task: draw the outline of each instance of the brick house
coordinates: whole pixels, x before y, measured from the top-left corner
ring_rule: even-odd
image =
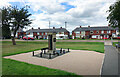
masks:
[[[31,35],[35,38],[40,39],[48,39],[47,33],[48,34],[50,32],[56,32],[57,34],[56,35],[56,39],[68,39],[69,37],[69,33],[70,35],[69,31],[64,28],[60,27],[61,28],[57,28],[53,27],[53,29],[43,29],[37,28],[39,29],[33,29],[33,28],[26,31],[25,34],[30,35]],[[19,37],[19,33],[18,31],[18,35]]]
[[[75,28],[72,32],[72,37],[73,39],[80,38],[84,38],[97,39],[103,39],[104,37],[109,38],[117,36],[119,32],[118,33],[118,28],[113,28],[109,26],[97,27],[93,27],[87,26],[89,27],[83,27],[82,26]]]
[[[19,29],[16,34],[16,38],[21,38],[26,35],[26,32],[22,30],[24,29],[20,28]]]

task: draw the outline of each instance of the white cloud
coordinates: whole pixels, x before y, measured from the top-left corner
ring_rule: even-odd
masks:
[[[1,1],[0,2],[0,8],[2,8],[4,6],[9,6],[10,4],[5,0]]]
[[[42,10],[43,12],[52,14],[56,12],[63,11],[65,10],[65,7],[59,4],[60,3],[56,1],[58,0],[39,0],[39,2],[29,2],[28,5],[32,5],[31,6],[34,11]],[[28,0],[30,1],[32,0]]]
[[[74,29],[76,28],[74,27],[81,25],[85,26],[87,25],[98,26],[96,25],[101,26],[106,25],[107,27],[108,23],[106,19],[107,15],[108,17],[108,13],[106,13],[106,12],[111,4],[112,4],[117,0],[26,0],[22,1],[24,0],[19,0],[19,2],[23,2],[26,5],[30,5],[32,10],[36,12],[39,11],[43,11],[43,13],[34,13],[31,17],[31,19],[34,19],[33,23],[30,25],[35,28],[39,27],[44,28],[48,28],[49,26],[49,19],[51,22],[51,27],[62,27],[60,26],[64,27],[64,22],[66,21],[68,22],[67,27],[67,28],[70,32]],[[62,2],[66,2],[70,5],[75,6],[75,8],[72,8],[67,11],[65,11],[66,7],[65,6],[60,4],[60,3],[64,3]],[[11,2],[16,2],[16,0],[12,0]],[[10,2],[10,0],[7,0],[7,2]]]

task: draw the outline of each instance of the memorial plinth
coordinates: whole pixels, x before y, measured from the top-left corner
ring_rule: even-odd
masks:
[[[37,54],[36,55],[34,50],[32,55],[35,56],[42,58],[52,59],[56,57],[64,54],[69,52],[69,47],[67,50],[63,50],[61,47],[59,50],[56,50],[56,32],[49,32],[48,35],[48,47],[44,48],[42,48],[40,53]]]

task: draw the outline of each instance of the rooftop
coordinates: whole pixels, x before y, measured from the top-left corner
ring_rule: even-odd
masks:
[[[86,31],[99,30],[118,30],[118,28],[114,28],[110,26],[97,27],[89,27],[91,26],[87,27],[80,27],[82,26],[76,28],[72,31]]]
[[[25,32],[67,32],[69,31],[64,28],[55,28],[53,29],[30,29]]]

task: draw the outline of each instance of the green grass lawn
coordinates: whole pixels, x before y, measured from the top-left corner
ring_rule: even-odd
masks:
[[[3,59],[3,68],[2,72],[4,72],[1,74],[6,75],[76,75],[76,74],[63,71],[55,69],[51,69],[46,67],[35,65],[26,63],[13,60],[9,59]]]
[[[114,45],[119,43],[117,42],[113,42],[113,46],[116,46]]]
[[[104,43],[102,42],[57,42],[56,47],[59,48],[69,48],[75,50],[89,50],[98,52],[103,53],[104,53]]]
[[[40,66],[30,64],[26,63],[13,60],[8,59],[4,59],[3,57],[3,69],[2,74],[5,75],[75,75],[75,74],[63,71],[62,70],[52,69]],[[18,44],[16,45],[12,45],[12,42],[8,41],[3,41],[2,44],[2,56],[4,56],[16,54],[20,53],[29,52],[34,50],[38,50],[44,47],[47,47],[48,46],[47,42],[31,41],[19,41],[15,42]],[[100,52],[100,53],[104,53],[104,43],[98,42],[57,42],[56,45],[57,48],[68,48],[78,50],[90,50]]]
[[[47,42],[37,42],[27,41],[29,42],[25,41],[19,41],[15,42],[18,44],[16,45],[12,45],[12,42],[10,41],[3,41],[2,44],[2,55],[5,56],[14,54],[23,53],[21,52],[25,53],[23,52],[28,52],[36,50],[39,50],[44,47],[47,47]]]
[[[36,50],[40,50],[40,49],[48,46],[48,43],[46,42],[32,41],[27,41],[29,42],[25,41],[17,41],[17,45],[12,45],[12,42],[10,41],[3,41],[2,44],[2,52],[3,50],[2,55],[5,56],[15,54],[28,52]],[[68,48],[76,50],[87,50],[96,51],[102,53],[104,53],[104,43],[100,42],[57,42],[56,45],[57,48]]]

